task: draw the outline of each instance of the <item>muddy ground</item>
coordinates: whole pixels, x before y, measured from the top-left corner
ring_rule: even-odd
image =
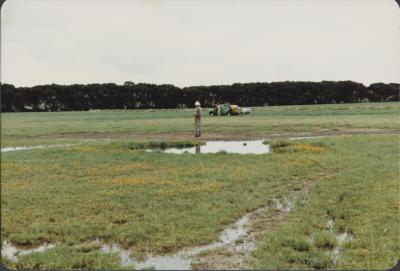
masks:
[[[263,138],[282,138],[302,136],[317,136],[340,135],[374,134],[400,134],[400,129],[359,128],[339,128],[337,129],[321,129],[308,132],[297,133],[295,132],[271,133],[259,132],[261,133],[253,132],[249,133],[237,132],[234,133],[230,132],[211,133],[203,132],[203,133],[199,140],[251,140]],[[193,133],[185,132],[163,133],[138,133],[134,132],[100,133],[92,133],[89,132],[85,133],[72,133],[52,134],[48,134],[40,136],[35,136],[36,139],[69,140],[149,140],[191,140],[195,137]]]

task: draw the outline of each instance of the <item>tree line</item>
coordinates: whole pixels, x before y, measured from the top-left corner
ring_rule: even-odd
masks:
[[[103,109],[145,109],[178,108],[193,107],[194,101],[199,100],[203,107],[210,107],[218,103],[228,102],[244,106],[318,104],[368,102],[399,101],[399,83],[374,83],[367,87],[360,83],[349,81],[295,82],[291,81],[279,82],[237,83],[229,85],[195,86],[180,88],[170,84],[159,85],[142,83],[135,83],[128,81],[121,85],[110,83],[105,84],[41,85],[30,87],[16,87],[10,84],[1,84],[1,112],[44,111],[61,111]]]

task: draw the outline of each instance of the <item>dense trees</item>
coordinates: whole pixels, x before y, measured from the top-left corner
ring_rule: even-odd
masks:
[[[366,87],[362,84],[350,81],[294,82],[289,81],[283,82],[261,83],[237,83],[230,85],[196,86],[181,88],[167,84],[161,85],[138,83],[127,81],[122,85],[110,84],[64,85],[42,85],[31,87],[18,87],[8,84],[1,84],[1,112],[33,111],[61,111],[99,109],[172,108],[193,107],[194,101],[199,100],[205,108],[219,102],[230,102],[245,106],[280,105],[342,103],[382,101],[399,101],[399,84],[393,84],[376,83]]]

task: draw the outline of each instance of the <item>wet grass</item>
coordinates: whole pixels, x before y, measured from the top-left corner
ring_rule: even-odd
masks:
[[[53,249],[39,253],[35,253],[27,255],[21,256],[18,264],[7,260],[3,263],[8,267],[12,267],[18,269],[49,269],[53,270],[68,269],[120,269],[127,269],[120,266],[120,259],[119,255],[110,253],[109,254],[101,253],[97,250],[87,250],[65,245],[61,245]]]
[[[303,147],[295,151],[285,151],[262,155],[206,154],[201,155],[148,153],[143,150],[129,147],[132,142],[93,144],[44,150],[36,150],[3,154],[2,169],[2,239],[23,247],[35,247],[44,243],[63,244],[57,248],[44,253],[21,256],[18,265],[5,260],[11,267],[36,268],[117,268],[118,262],[114,256],[101,254],[89,248],[82,247],[82,243],[89,242],[98,238],[105,243],[114,242],[133,249],[137,258],[148,252],[159,254],[174,252],[183,247],[210,243],[216,240],[219,231],[243,214],[264,204],[276,197],[280,198],[304,186],[306,181],[312,187],[308,194],[298,200],[288,222],[267,233],[255,254],[257,261],[254,268],[390,268],[399,255],[398,160],[398,142],[395,136],[353,136],[291,142],[289,146],[324,146],[324,152],[315,152]],[[354,234],[355,240],[343,247],[339,260],[335,265],[331,256],[333,248],[337,245],[335,236],[344,231]],[[334,220],[334,227],[331,233],[326,224],[330,218]],[[62,260],[61,255],[67,256],[72,260]]]
[[[183,247],[210,243],[216,240],[220,231],[226,226],[245,213],[262,205],[277,196],[286,194],[296,186],[303,185],[303,179],[312,179],[314,174],[319,171],[319,160],[323,158],[320,153],[288,153],[275,157],[268,154],[264,155],[207,154],[199,155],[171,155],[157,152],[149,153],[144,150],[126,148],[130,142],[94,144],[53,149],[6,153],[2,154],[2,239],[11,241],[15,246],[34,247],[44,243],[54,243],[74,247],[84,242],[89,242],[99,238],[101,242],[107,243],[114,242],[126,247],[134,248],[135,256],[139,257],[148,251],[157,254],[173,252]],[[21,256],[20,266],[28,268],[33,265],[47,268],[38,258],[32,256]],[[302,160],[309,162],[298,167],[292,164]],[[73,253],[67,249],[65,253]]]
[[[321,170],[325,169],[325,173],[321,174],[315,184],[305,196],[296,202],[294,211],[289,215],[291,223],[287,223],[266,233],[258,249],[254,254],[257,259],[252,267],[263,269],[361,269],[388,269],[394,266],[400,256],[399,180],[399,144],[398,137],[384,136],[355,136],[346,138],[338,138],[314,139],[315,143],[322,143],[329,148],[323,153],[324,158],[319,165]],[[345,232],[352,236],[352,240],[339,244],[337,236]],[[338,245],[340,249],[336,263],[334,261],[333,252]],[[329,220],[333,220],[333,227],[331,231],[327,224]]]
[[[130,139],[88,142],[68,147],[2,153],[1,170],[1,237],[19,247],[31,248],[46,243],[56,244],[56,248],[44,252],[20,256],[17,264],[3,257],[1,262],[12,268],[66,269],[121,269],[118,254],[101,254],[91,242],[98,238],[101,243],[116,243],[126,248],[131,248],[135,257],[142,258],[146,253],[161,254],[175,252],[183,247],[207,244],[217,240],[220,231],[246,213],[307,186],[309,190],[297,199],[292,212],[272,226],[258,225],[266,230],[254,255],[255,259],[251,267],[265,269],[389,269],[399,257],[399,144],[398,135],[370,135],[336,136],[295,141],[285,140],[267,140],[272,147],[272,153],[259,155],[247,155],[220,153],[195,155],[189,154],[176,155],[159,152],[146,152],[146,148],[188,147],[202,143],[192,140],[193,121],[192,110],[172,110],[138,111],[117,111],[2,114],[2,146],[57,143],[77,140],[74,134],[89,134],[104,139],[112,133],[137,133]],[[268,135],[275,133],[291,134],[303,131],[361,129],[391,129],[392,133],[399,130],[398,103],[271,107],[255,108],[250,116],[218,118],[204,117],[203,133],[249,134]],[[353,239],[342,243],[338,242],[337,236],[345,232],[350,233]],[[164,134],[180,137],[181,133],[190,133],[190,139],[165,139]],[[332,255],[339,246],[340,252],[336,261]],[[161,132],[160,139],[154,140],[150,136]],[[327,226],[328,220],[334,221],[332,229]]]
[[[262,143],[267,144],[271,147],[273,151],[278,153],[287,152],[305,152],[318,153],[322,153],[326,151],[326,145],[322,142],[301,142],[301,143],[293,141],[277,140],[267,140]]]

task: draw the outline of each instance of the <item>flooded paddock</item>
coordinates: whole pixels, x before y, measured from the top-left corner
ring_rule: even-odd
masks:
[[[240,217],[234,222],[226,227],[219,235],[218,240],[207,245],[183,248],[176,253],[167,255],[150,255],[143,261],[135,259],[131,256],[132,250],[126,249],[115,243],[111,243],[101,244],[101,241],[97,238],[92,243],[100,245],[99,253],[110,253],[119,255],[120,261],[120,265],[126,268],[133,267],[138,270],[147,270],[151,269],[156,270],[191,270],[192,266],[193,260],[203,252],[212,251],[216,249],[223,248],[233,252],[238,252],[242,257],[237,258],[239,262],[243,260],[244,255],[249,255],[256,247],[257,243],[256,232],[252,232],[251,227],[252,221],[259,215],[267,211],[271,208],[275,208],[283,213],[289,213],[293,207],[293,199],[286,198],[281,202],[278,198],[274,198],[272,204],[266,205],[245,214]],[[17,248],[7,241],[3,241],[1,252],[3,256],[14,262],[19,262],[18,256],[34,253],[40,253],[55,248],[57,244],[45,244],[37,248],[27,249]]]

